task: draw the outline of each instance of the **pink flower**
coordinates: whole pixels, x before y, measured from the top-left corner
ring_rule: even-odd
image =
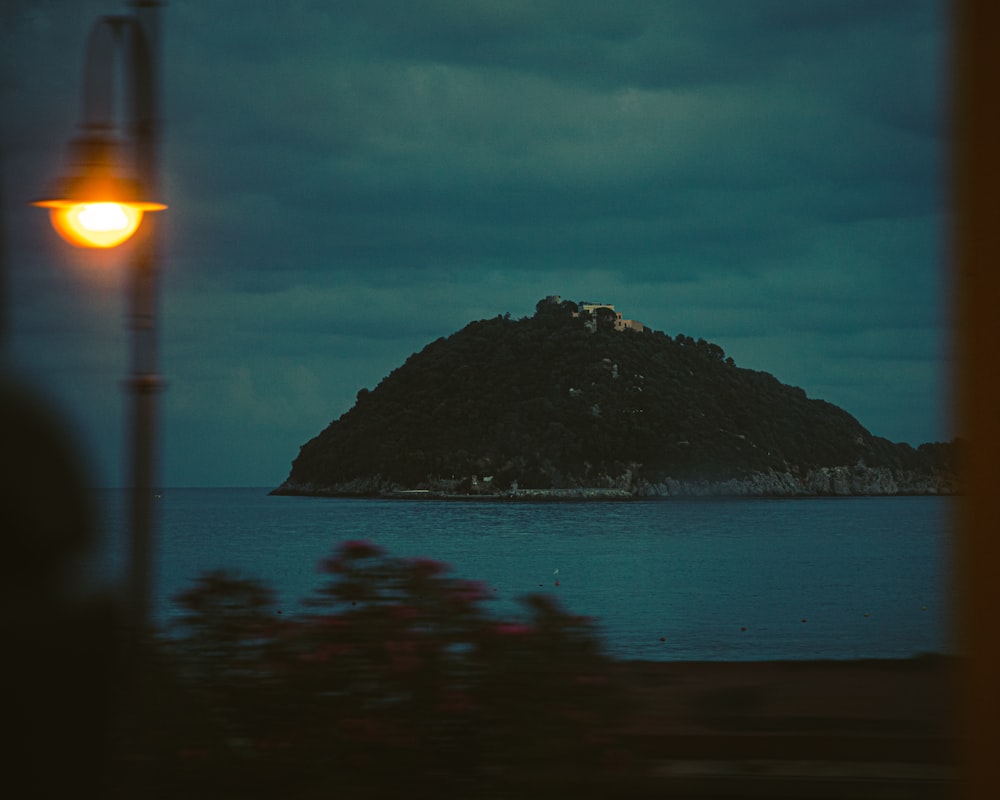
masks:
[[[407,559],[415,577],[420,578],[429,578],[434,576],[443,574],[450,571],[450,566],[446,563],[429,558],[423,557]]]
[[[309,653],[304,653],[299,656],[300,661],[306,663],[320,663],[327,662],[351,650],[350,645],[344,644],[326,644]]]
[[[309,629],[324,635],[331,635],[345,632],[351,629],[351,622],[343,617],[331,614],[312,619],[309,623]]]
[[[344,567],[344,559],[340,556],[331,556],[321,559],[317,566],[316,571],[321,573],[338,574],[342,572]]]
[[[534,630],[531,626],[515,623],[500,623],[496,625],[495,630],[499,634],[505,636],[523,636],[531,634]]]
[[[469,604],[479,601],[487,596],[487,587],[483,582],[470,580],[459,580],[455,582],[452,597],[459,602]]]
[[[415,607],[411,605],[396,605],[391,608],[390,612],[393,617],[402,620],[411,620],[416,619],[419,615],[419,610]]]
[[[367,540],[347,540],[339,544],[340,553],[345,557],[350,558],[369,558],[384,555],[385,551],[382,548]]]

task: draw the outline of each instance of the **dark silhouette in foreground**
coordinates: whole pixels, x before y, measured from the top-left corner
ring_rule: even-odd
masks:
[[[64,799],[72,794],[109,796],[113,726],[122,674],[113,604],[87,588],[82,559],[95,544],[94,517],[81,463],[63,428],[36,394],[0,377],[0,437],[3,465],[0,471],[0,526],[4,534],[4,554],[0,562],[0,639],[3,648],[0,663],[1,716],[6,730],[0,795]]]
[[[181,612],[150,658],[143,715],[149,726],[120,741],[116,755],[121,783],[149,797],[280,798],[347,797],[654,797],[822,796],[829,797],[949,797],[955,789],[948,695],[951,659],[939,656],[904,661],[698,664],[617,662],[605,657],[589,621],[565,612],[549,596],[526,597],[524,616],[500,620],[485,611],[491,587],[452,576],[445,565],[430,559],[395,559],[370,542],[348,541],[319,566],[329,579],[297,615],[276,607],[265,585],[220,571],[204,575],[176,598]]]
[[[211,797],[416,796],[504,797],[553,786],[582,787],[613,769],[618,755],[613,732],[624,710],[611,676],[612,663],[604,658],[586,620],[567,614],[545,597],[528,598],[524,620],[497,621],[482,609],[490,588],[451,576],[439,561],[393,559],[368,542],[346,542],[320,567],[331,579],[308,603],[305,615],[279,614],[267,590],[255,581],[218,572],[206,575],[177,598],[183,612],[170,635],[161,639],[162,682],[150,695],[163,722],[153,738],[126,743],[125,763],[157,765],[148,785],[172,797],[201,793]]]

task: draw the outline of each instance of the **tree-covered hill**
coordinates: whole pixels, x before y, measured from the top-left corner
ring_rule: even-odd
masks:
[[[656,331],[615,330],[613,313],[577,314],[577,303],[541,300],[533,317],[515,320],[508,315],[474,322],[449,337],[435,340],[391,373],[373,391],[359,390],[355,406],[302,447],[279,493],[368,494],[423,487],[446,492],[619,487],[633,494],[664,494],[662,487],[686,483],[744,485],[737,493],[803,493],[793,487],[824,469],[876,470],[899,492],[950,491],[954,468],[953,445],[924,445],[916,449],[874,436],[844,410],[782,383],[767,373],[737,367],[719,346],[683,335],[672,337]],[[744,489],[754,479],[764,488],[757,492]],[[761,485],[760,475],[781,476]]]

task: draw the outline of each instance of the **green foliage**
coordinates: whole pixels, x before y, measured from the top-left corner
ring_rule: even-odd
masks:
[[[302,448],[292,467],[289,482],[362,494],[392,486],[439,488],[471,482],[471,476],[493,476],[493,488],[506,489],[515,479],[521,488],[596,486],[629,470],[634,478],[657,482],[669,477],[681,480],[722,480],[769,469],[803,471],[822,466],[884,466],[923,471],[935,469],[945,456],[935,451],[920,452],[876,438],[845,411],[780,382],[771,375],[737,367],[718,345],[683,335],[612,330],[613,316],[599,309],[596,332],[588,330],[583,319],[572,317],[573,303],[542,300],[534,317],[517,320],[502,317],[474,322],[447,338],[437,339],[392,372],[372,392],[359,393],[358,403]]]
[[[306,604],[310,612],[295,619],[278,617],[270,603],[270,592],[258,583],[216,571],[176,598],[184,610],[171,637],[162,642],[176,677],[155,687],[161,702],[155,723],[159,735],[126,755],[162,770],[154,796],[271,797],[439,797],[444,791],[460,797],[501,797],[590,785],[616,776],[611,766],[622,758],[613,730],[623,709],[590,621],[568,614],[547,596],[526,597],[524,618],[502,621],[485,612],[486,586],[452,576],[445,565],[432,560],[392,558],[370,542],[345,542],[320,567],[329,579]]]

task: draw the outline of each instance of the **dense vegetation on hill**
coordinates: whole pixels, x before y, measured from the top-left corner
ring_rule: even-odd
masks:
[[[508,315],[474,322],[449,337],[437,339],[392,372],[373,391],[359,390],[355,406],[302,447],[282,491],[336,491],[368,493],[386,489],[423,487],[461,491],[488,477],[490,489],[607,486],[620,482],[678,480],[719,481],[772,471],[799,474],[820,467],[865,465],[927,474],[951,469],[952,445],[923,445],[917,449],[876,437],[844,410],[782,383],[767,373],[737,367],[718,345],[684,335],[614,330],[613,315],[575,316],[576,303],[540,301],[533,317],[514,320]]]

